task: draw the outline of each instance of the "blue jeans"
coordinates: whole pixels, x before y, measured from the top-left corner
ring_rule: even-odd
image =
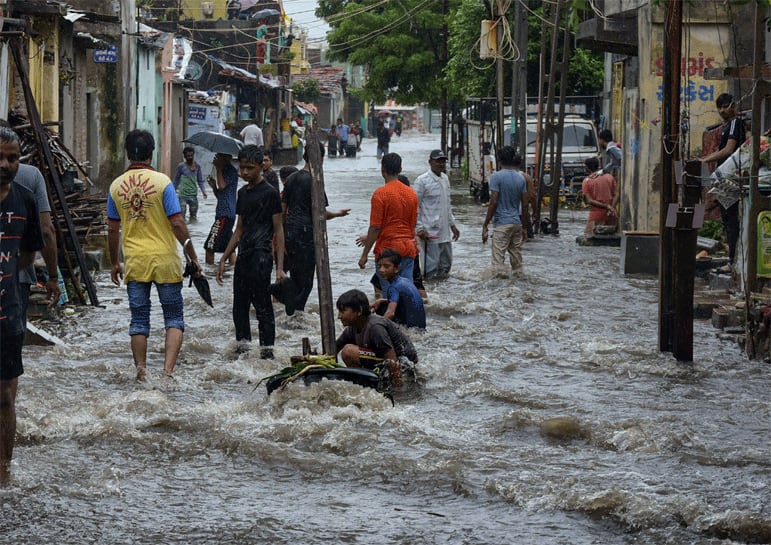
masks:
[[[402,256],[400,265],[399,276],[403,277],[411,283],[414,283],[413,278],[414,258]],[[384,279],[380,274],[378,268],[376,268],[376,274],[380,282],[381,289],[384,294],[387,292],[390,282]]]
[[[131,314],[131,321],[128,335],[143,335],[149,338],[150,328],[150,311],[151,307],[150,294],[151,285],[155,284],[163,312],[165,329],[174,328],[179,329],[184,332],[183,300],[182,295],[182,283],[165,283],[130,281],[126,284]]]

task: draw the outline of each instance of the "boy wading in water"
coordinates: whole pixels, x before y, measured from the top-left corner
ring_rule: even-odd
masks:
[[[281,202],[278,191],[262,180],[263,153],[257,146],[249,145],[241,149],[238,155],[240,175],[248,184],[238,191],[236,208],[237,220],[235,230],[219,263],[216,280],[222,286],[225,261],[238,246],[238,258],[235,264],[233,278],[233,319],[236,331],[236,340],[244,345],[251,341],[249,309],[253,304],[257,315],[262,358],[273,358],[273,346],[275,339],[275,319],[269,291],[273,266],[273,239],[275,233],[276,255],[276,282],[280,283],[284,279],[283,264],[285,249]]]
[[[413,283],[399,275],[401,257],[399,253],[390,249],[386,249],[380,255],[378,262],[379,275],[389,282],[389,286],[383,294],[384,298],[377,299],[372,307],[375,312],[390,320],[409,328],[426,329],[426,315],[421,295]]]

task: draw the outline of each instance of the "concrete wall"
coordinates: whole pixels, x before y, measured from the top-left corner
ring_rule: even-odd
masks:
[[[156,58],[156,49],[144,47],[138,47],[137,52],[137,76],[138,80],[137,95],[136,128],[146,130],[152,134],[156,142],[156,146],[153,156],[153,165],[159,165],[161,134],[159,114],[162,103],[163,90]]]
[[[661,180],[662,139],[661,126],[662,121],[663,19],[663,9],[646,5],[640,8],[638,15],[639,73],[639,87],[624,87],[623,98],[623,136],[624,164],[621,185],[621,224],[623,229],[644,230],[658,230]],[[726,66],[733,63],[732,33],[724,11],[716,16],[710,11],[699,18],[692,16],[684,18],[683,65],[687,79],[681,93],[681,110],[688,110],[690,117],[690,138],[686,145],[687,153],[692,157],[700,156],[701,135],[707,126],[720,121],[714,103],[718,95],[729,88],[725,81],[706,81],[703,77],[704,68]]]

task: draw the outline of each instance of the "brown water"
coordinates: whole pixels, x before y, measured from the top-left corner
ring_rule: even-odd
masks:
[[[428,332],[416,337],[423,388],[391,403],[376,392],[341,383],[294,387],[269,398],[253,385],[299,351],[303,335],[320,345],[317,306],[292,320],[277,306],[277,362],[258,359],[258,350],[236,356],[230,309],[232,282],[220,288],[210,276],[216,307],[206,307],[191,288],[185,288],[187,330],[173,391],[160,388],[163,340],[160,305],[154,301],[148,384],[135,384],[127,334],[129,315],[124,288],[113,287],[106,272],[97,279],[103,309],[83,308],[53,331],[66,339],[67,347],[25,349],[26,374],[20,379],[18,440],[11,487],[0,491],[0,542],[35,544],[346,543],[367,544],[714,544],[771,542],[769,430],[771,365],[746,361],[734,343],[720,338],[708,323],[696,323],[693,365],[682,365],[657,350],[657,291],[655,279],[624,277],[619,271],[619,249],[577,247],[585,214],[563,212],[560,238],[544,237],[525,245],[525,278],[510,280],[489,278],[489,247],[480,243],[484,212],[461,185],[454,187],[453,204],[461,232],[450,280],[429,286]],[[360,158],[328,160],[325,169],[330,207],[353,207],[351,216],[328,223],[334,295],[351,288],[369,289],[370,269],[359,271],[355,236],[367,230],[370,193],[382,183],[371,140],[366,140]],[[393,141],[391,150],[404,155],[406,173],[412,180],[427,168],[427,152],[437,144],[432,137],[409,135]],[[190,227],[199,255],[213,215],[214,201],[202,201],[199,223]]]

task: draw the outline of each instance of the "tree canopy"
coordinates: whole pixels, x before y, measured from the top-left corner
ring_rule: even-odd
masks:
[[[492,17],[490,3],[484,0],[448,0],[449,13],[445,16],[441,11],[442,3],[425,0],[319,0],[316,15],[325,19],[331,27],[328,37],[330,59],[363,66],[367,69],[367,81],[359,94],[362,99],[382,100],[388,97],[409,104],[424,102],[437,106],[444,86],[451,101],[459,102],[470,96],[495,96],[495,61],[479,59],[479,42],[481,21]],[[597,94],[602,86],[604,67],[601,55],[580,48],[571,50],[567,95]],[[543,5],[528,12],[528,95],[538,96],[539,59],[541,52],[540,36],[542,32]],[[586,0],[573,0],[569,25],[575,26],[581,9],[586,7]],[[509,58],[505,63],[505,88],[510,89],[512,63]],[[444,21],[448,26],[447,53],[444,49]],[[514,22],[512,7],[508,19],[511,26]]]
[[[292,84],[292,90],[296,99],[302,102],[306,102],[315,103],[321,94],[320,84],[319,84],[318,80],[311,78],[297,81]]]
[[[487,7],[480,2],[463,2],[451,13],[449,40],[449,61],[447,67],[447,73],[451,94],[455,96],[496,96],[496,81],[495,60],[491,59],[484,60],[479,58],[479,39],[482,20],[491,18]],[[589,95],[596,94],[602,89],[604,70],[602,55],[580,48],[571,48],[566,95]],[[529,96],[538,97],[538,88],[539,60],[541,53],[540,37],[542,33],[543,8],[540,6],[528,13],[527,90]],[[505,72],[505,87],[510,90],[512,62],[508,59],[504,62]],[[508,18],[512,37],[514,34],[514,20],[513,13],[508,13]],[[581,0],[574,3],[574,12],[582,6]],[[574,15],[571,25],[576,20]]]
[[[443,70],[445,63],[443,25],[444,18],[440,11],[442,2],[429,2],[425,0],[320,0],[316,15],[327,20],[331,28],[328,37],[329,47],[328,56],[332,59],[366,67],[368,79],[360,93],[361,98],[381,101],[387,98],[392,98],[399,102],[410,104],[425,102],[434,105],[438,105],[444,80]],[[451,4],[460,2],[453,0]]]

